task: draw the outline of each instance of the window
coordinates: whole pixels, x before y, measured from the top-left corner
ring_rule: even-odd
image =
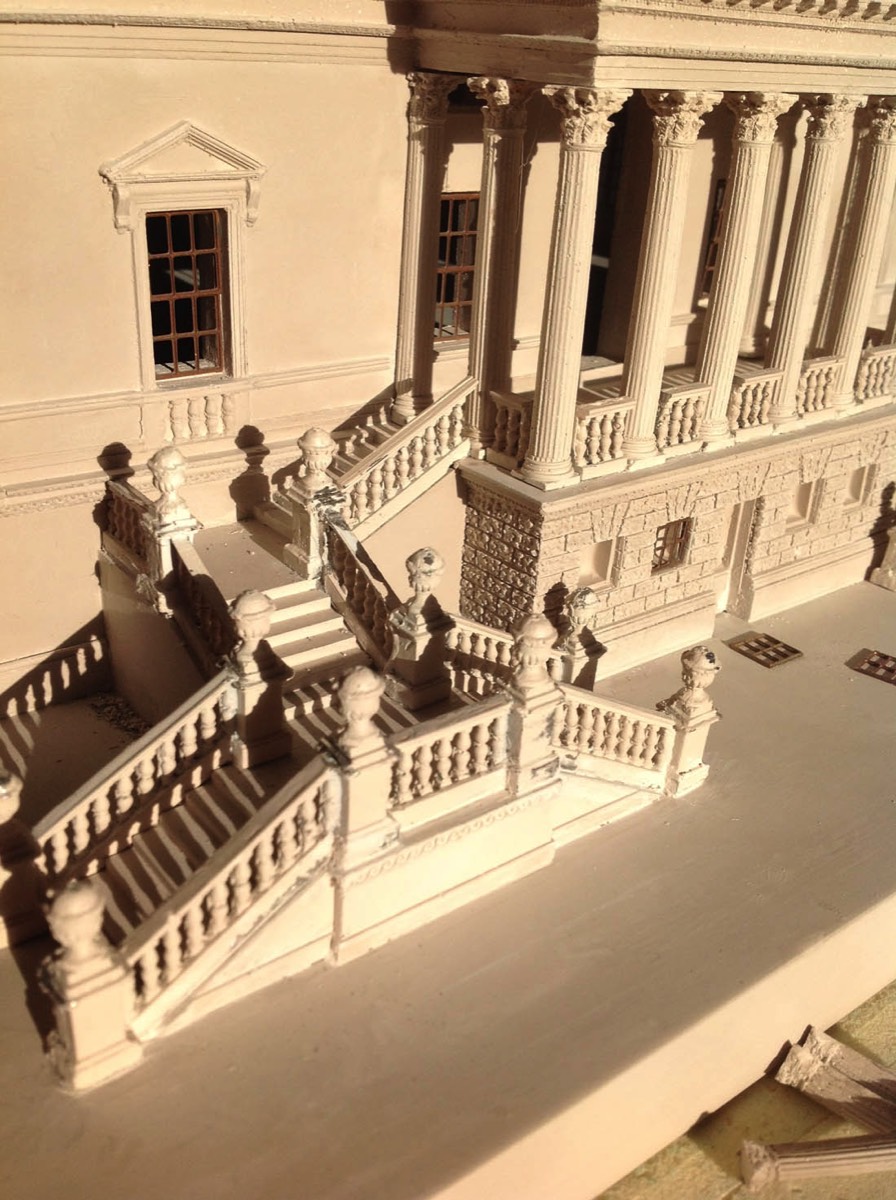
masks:
[[[616,539],[610,539],[591,544],[583,549],[579,562],[578,586],[600,587],[611,583],[616,546]]]
[[[469,334],[472,308],[479,197],[477,193],[448,193],[441,197],[434,334],[436,340],[443,341],[466,338]]]
[[[865,503],[871,490],[873,475],[873,468],[871,464],[863,467],[856,468],[849,476],[844,503],[844,507],[852,507],[861,505]]]
[[[789,510],[785,517],[785,524],[790,527],[798,526],[810,523],[814,518],[814,511],[817,506],[820,491],[819,487],[820,481],[817,480],[798,484],[791,497]]]
[[[146,215],[146,230],[154,370],[157,379],[174,378],[227,370],[225,250],[226,218],[222,211],[216,209],[154,213]]]
[[[689,518],[671,522],[657,529],[654,543],[651,572],[655,574],[683,563],[686,556],[690,539],[692,522]]]

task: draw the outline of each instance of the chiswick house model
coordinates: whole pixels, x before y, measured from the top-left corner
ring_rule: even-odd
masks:
[[[148,732],[30,828],[16,813],[27,762],[10,761],[1,789],[5,923],[12,943],[49,928],[59,944],[41,974],[57,1015],[52,1058],[68,1085],[88,1089],[134,1065],[145,1041],[315,962],[348,960],[551,862],[556,847],[663,795],[681,795],[703,782],[716,659],[702,646],[721,610],[752,620],[869,576],[895,586],[885,547],[896,459],[896,6],[885,0],[396,0],[155,0],[57,0],[0,17],[5,156],[3,475],[0,491],[7,607],[1,627],[4,715],[113,689],[145,719]],[[684,675],[647,709],[601,699],[602,676],[680,650]]]

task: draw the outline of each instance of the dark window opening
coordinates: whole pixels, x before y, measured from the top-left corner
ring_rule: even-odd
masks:
[[[147,215],[146,221],[153,349],[156,378],[176,378],[226,370],[227,345],[225,323],[226,286],[225,271],[225,214],[218,210],[155,213]]]
[[[441,197],[434,333],[435,339],[441,341],[462,339],[468,337],[471,323],[479,198],[477,193],[450,193]]]
[[[657,529],[654,543],[651,573],[655,574],[683,563],[686,556],[690,539],[692,522],[689,518],[671,522]]]
[[[699,295],[701,300],[709,297],[717,263],[726,188],[726,179],[720,178],[716,182],[706,250],[704,257]]]
[[[583,330],[582,355],[592,355],[598,345],[610,264],[611,247],[616,220],[616,211],[621,179],[628,111],[627,105],[610,118],[611,126],[601,158],[594,227],[586,314]]]

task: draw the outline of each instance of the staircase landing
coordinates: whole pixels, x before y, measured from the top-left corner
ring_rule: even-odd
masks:
[[[255,518],[229,525],[199,530],[194,539],[194,546],[225,599],[229,601],[246,589],[265,591],[296,582],[298,577],[279,558],[285,539]]]

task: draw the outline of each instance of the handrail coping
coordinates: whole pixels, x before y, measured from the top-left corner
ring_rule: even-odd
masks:
[[[51,835],[59,825],[66,821],[86,800],[104,784],[110,785],[114,778],[156,743],[161,742],[170,729],[179,724],[206,699],[217,691],[222,691],[229,682],[232,675],[230,668],[224,668],[189,697],[179,706],[140,737],[123,748],[116,757],[98,771],[74,792],[58,804],[35,825],[32,831],[37,841],[42,841]]]
[[[368,473],[395,452],[398,447],[408,443],[423,430],[427,427],[434,417],[443,415],[444,410],[452,408],[460,397],[468,394],[477,384],[477,378],[468,375],[453,386],[439,398],[379,446],[376,450],[362,459],[334,481],[341,491],[365,478]]]
[[[125,499],[133,502],[136,506],[148,511],[154,508],[153,501],[126,479],[106,479],[107,490],[121,493]]]
[[[735,371],[732,382],[732,391],[735,392],[746,386],[761,382],[778,380],[783,377],[783,368],[772,368],[759,364],[755,369],[749,368],[739,368]]]
[[[417,742],[425,743],[447,729],[461,729],[479,724],[498,711],[512,708],[513,698],[504,692],[478,701],[473,705],[466,705],[397,732],[387,738],[387,744],[394,748]]]
[[[275,793],[221,846],[143,922],[123,939],[119,949],[128,965],[132,965],[150,942],[162,931],[172,917],[182,915],[196,898],[197,894],[206,891],[225,870],[229,872],[234,861],[271,827],[279,812],[317,785],[321,778],[333,769],[319,756],[298,772]],[[293,865],[301,861],[298,857]]]
[[[819,356],[804,359],[801,365],[800,374],[802,378],[809,371],[843,365],[844,359],[840,356]]]
[[[592,692],[567,683],[558,683],[557,686],[569,701],[578,704],[586,704],[603,710],[639,720],[649,719],[650,723],[672,730],[675,725],[674,719],[657,710],[612,700],[607,700]]]

